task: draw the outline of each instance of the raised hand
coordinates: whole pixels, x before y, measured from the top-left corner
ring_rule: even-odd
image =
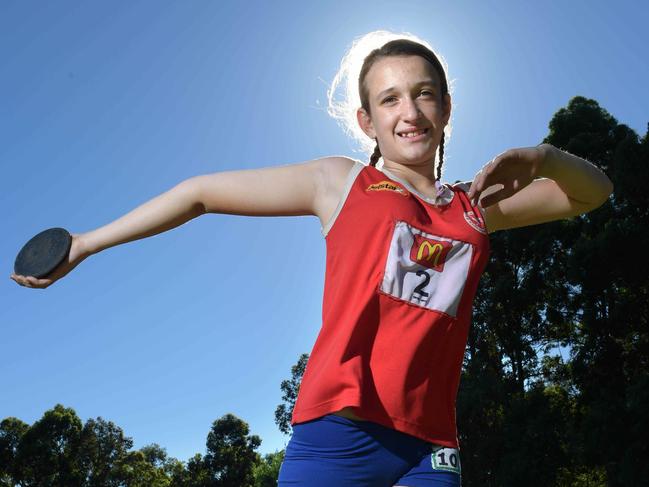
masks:
[[[476,174],[470,188],[468,195],[474,206],[480,198],[480,194],[488,187],[499,184],[503,186],[501,189],[487,195],[480,200],[483,209],[513,195],[529,184],[538,176],[544,161],[545,153],[541,146],[534,147],[510,149],[500,154],[487,164]]]

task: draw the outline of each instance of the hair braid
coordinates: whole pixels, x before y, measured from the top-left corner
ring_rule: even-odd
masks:
[[[436,178],[438,181],[441,180],[443,161],[444,163],[444,134],[442,131],[442,136],[440,140],[439,147],[439,163],[437,167],[437,176]]]
[[[369,161],[370,166],[371,166],[375,167],[379,159],[382,155],[377,140],[375,148],[370,158],[370,163]]]

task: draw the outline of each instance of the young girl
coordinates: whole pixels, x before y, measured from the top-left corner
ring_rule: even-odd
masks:
[[[246,215],[316,215],[320,220],[327,250],[322,328],[310,356],[293,414],[293,432],[280,473],[279,486],[411,486],[460,485],[460,465],[455,419],[455,402],[474,295],[489,252],[488,232],[572,217],[599,207],[613,191],[611,181],[591,163],[549,145],[506,150],[484,166],[470,183],[441,184],[445,132],[452,111],[445,70],[433,51],[423,42],[411,36],[400,36],[371,51],[364,59],[357,82],[361,106],[355,108],[358,127],[375,145],[368,165],[347,157],[325,157],[297,164],[253,170],[223,172],[192,177],[108,225],[84,234],[74,234],[68,259],[48,279],[11,275],[20,286],[44,288],[61,278],[89,256],[112,246],[167,231],[207,212]]]

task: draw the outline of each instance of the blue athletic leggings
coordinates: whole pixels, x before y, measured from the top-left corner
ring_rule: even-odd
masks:
[[[314,420],[294,425],[292,436],[286,448],[285,458],[280,469],[278,487],[300,486],[305,487],[388,487],[396,486],[419,487],[460,487],[460,463],[457,449],[445,448],[369,421],[357,421],[330,414]]]

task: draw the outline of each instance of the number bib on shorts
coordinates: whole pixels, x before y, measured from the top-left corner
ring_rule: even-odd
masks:
[[[454,448],[447,448],[442,447],[434,449],[431,455],[431,465],[434,470],[441,470],[461,474],[460,458],[458,449]]]

